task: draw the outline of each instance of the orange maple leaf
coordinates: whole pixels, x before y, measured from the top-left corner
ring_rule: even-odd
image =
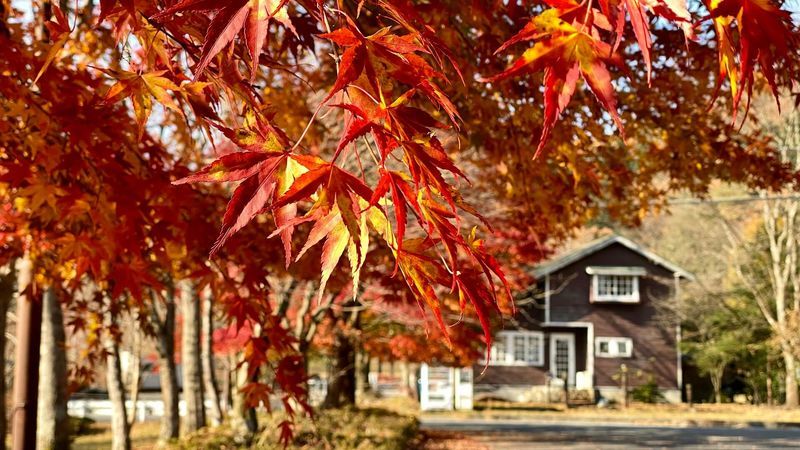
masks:
[[[513,43],[524,40],[537,39],[534,45],[523,53],[522,57],[515,61],[513,65],[500,74],[483,79],[487,82],[495,82],[525,73],[544,72],[544,121],[538,146],[534,158],[541,153],[556,121],[567,105],[575,90],[578,74],[582,77],[604,108],[610,114],[624,138],[624,128],[617,112],[616,101],[610,75],[605,63],[618,64],[617,58],[613,56],[612,47],[598,39],[596,31],[593,27],[577,27],[561,19],[559,9],[550,9],[533,19],[520,34],[507,41]],[[503,45],[500,50],[505,49],[508,45]]]

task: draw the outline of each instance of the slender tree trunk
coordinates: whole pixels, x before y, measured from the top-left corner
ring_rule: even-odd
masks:
[[[357,396],[364,396],[370,392],[369,376],[370,368],[370,356],[365,352],[360,352],[357,360],[358,362],[356,383],[357,389]]]
[[[221,424],[223,419],[218,385],[216,377],[213,347],[213,296],[208,288],[203,296],[202,340],[201,351],[203,377],[205,390],[211,403],[210,418],[212,425],[217,426]]]
[[[794,408],[798,407],[798,384],[796,372],[797,366],[797,362],[795,357],[789,349],[784,349],[783,352],[784,364],[786,372],[785,377],[786,396],[785,403],[786,407]]]
[[[66,339],[61,305],[52,287],[46,290],[43,297],[42,337],[40,345],[39,388],[37,423],[37,448],[41,450],[62,449],[69,449],[70,445],[69,434],[70,429],[67,411],[67,378]]]
[[[337,408],[355,404],[356,380],[356,351],[354,343],[351,337],[346,334],[348,333],[340,328],[335,333],[334,349],[335,349],[332,378],[325,400],[323,404],[323,408]]]
[[[413,399],[419,399],[419,370],[420,368],[418,362],[410,365],[410,377],[409,382],[410,394]]]
[[[6,399],[7,395],[6,374],[6,349],[7,313],[11,305],[15,292],[15,280],[16,274],[15,265],[16,261],[12,260],[4,271],[2,276],[0,276],[0,438],[0,450],[6,450],[7,418]]]
[[[119,345],[115,342],[109,342],[107,345],[108,356],[107,357],[107,384],[109,396],[112,406],[112,417],[111,421],[112,429],[112,450],[131,450],[131,445],[127,415],[126,400],[119,353]]]
[[[773,406],[773,380],[772,376],[771,363],[769,359],[767,359],[766,366],[766,400],[768,406]]]
[[[165,298],[164,310],[161,318],[155,309],[159,299],[153,297],[153,307],[152,314],[157,336],[156,346],[158,355],[159,375],[162,401],[164,406],[164,414],[161,420],[161,427],[159,435],[159,443],[163,445],[170,441],[179,437],[180,416],[179,411],[179,397],[175,359],[175,349],[174,344],[176,307],[173,291],[169,289]]]
[[[230,421],[231,427],[234,431],[236,441],[239,443],[249,443],[258,428],[258,423],[254,408],[248,407],[244,394],[243,389],[250,380],[248,377],[248,364],[245,362],[237,367],[235,357],[231,357],[232,376],[235,382],[231,393],[232,399],[232,407],[230,413]]]
[[[722,396],[721,391],[722,381],[726,365],[721,366],[723,367],[715,368],[710,376],[714,393],[715,403],[720,404],[722,403]]]
[[[181,348],[182,352],[181,363],[183,381],[182,385],[184,402],[186,407],[186,415],[185,420],[186,432],[190,433],[196,431],[205,426],[205,412],[203,402],[203,382],[202,365],[200,355],[200,326],[201,320],[200,303],[195,286],[190,282],[184,281],[181,285],[182,333],[182,343]]]
[[[129,379],[129,390],[131,394],[131,399],[132,409],[129,415],[129,428],[132,428],[133,424],[137,421],[138,403],[141,381],[141,334],[139,329],[138,322],[135,317],[132,317],[131,330],[132,338],[131,353],[131,366],[129,369],[130,378]]]
[[[225,373],[223,389],[223,403],[224,409],[226,413],[231,410],[232,406],[232,390],[233,382],[232,377],[234,376],[233,371],[233,367],[231,364],[231,359],[226,357],[225,362]]]

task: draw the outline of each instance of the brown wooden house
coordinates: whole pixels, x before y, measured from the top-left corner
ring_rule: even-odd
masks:
[[[619,374],[623,365],[627,368],[629,385],[633,387],[655,380],[662,394],[668,401],[679,402],[682,383],[681,355],[677,343],[680,338],[680,327],[670,322],[660,303],[674,301],[682,280],[692,280],[691,274],[623,237],[613,235],[597,240],[536,267],[533,272],[537,283],[518,300],[518,314],[495,337],[488,368],[474,380],[474,398],[500,398],[512,401],[549,401],[561,393],[564,378],[572,391],[594,399],[598,397],[619,400],[621,395]],[[476,375],[484,369],[482,362],[473,367]]]

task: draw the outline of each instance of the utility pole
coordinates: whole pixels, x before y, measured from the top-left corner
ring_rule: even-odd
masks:
[[[18,290],[19,294],[17,298],[16,350],[13,393],[12,438],[12,450],[32,450],[36,449],[36,444],[40,343],[41,337],[42,303],[33,298],[30,290],[32,277],[32,264],[29,257],[25,257],[18,262]]]

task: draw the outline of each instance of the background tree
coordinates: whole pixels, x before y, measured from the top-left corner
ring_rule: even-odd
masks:
[[[217,426],[221,424],[223,420],[222,403],[221,405],[219,386],[217,380],[215,359],[213,348],[214,312],[213,299],[213,295],[210,289],[206,289],[202,294],[201,353],[203,375],[204,391],[211,404],[209,415],[212,425]]]
[[[190,282],[183,282],[178,287],[182,313],[181,346],[182,388],[184,401],[186,408],[186,417],[185,424],[187,433],[192,433],[205,426],[205,409],[204,404],[202,362],[200,358],[200,351],[201,303],[197,286]]]
[[[799,201],[790,197],[773,199],[771,192],[761,191],[761,217],[744,235],[738,234],[736,229],[728,226],[731,251],[739,281],[755,301],[764,319],[769,325],[780,348],[785,372],[786,406],[798,407],[797,359],[792,349],[793,330],[790,326],[790,317],[800,311],[800,274],[798,262],[800,251],[800,225],[797,220]],[[781,160],[796,170],[800,167],[800,117],[795,111],[780,119],[770,115],[768,106],[762,106],[761,110],[765,111],[764,131],[774,136]]]
[[[6,398],[7,394],[6,371],[6,338],[5,334],[7,329],[8,323],[6,315],[11,306],[16,293],[16,260],[10,258],[0,270],[0,355],[4,355],[0,360],[0,398]],[[7,413],[5,402],[0,403],[0,430],[3,436],[7,434]],[[0,443],[0,449],[5,450],[5,442]]]
[[[42,357],[39,368],[40,374],[38,411],[37,416],[37,447],[44,449],[68,449],[70,445],[70,425],[67,413],[68,385],[66,338],[61,304],[55,289],[51,288],[43,295],[42,337],[40,351]]]
[[[151,291],[150,323],[154,330],[158,360],[159,383],[161,388],[161,396],[164,407],[164,413],[161,419],[161,426],[159,434],[159,441],[163,443],[179,437],[180,424],[179,405],[179,395],[175,357],[175,341],[176,307],[174,288],[167,284],[163,297]]]
[[[102,338],[105,347],[106,361],[106,384],[112,409],[111,420],[112,450],[131,450],[130,424],[128,420],[127,397],[121,364],[120,346],[118,334],[120,330],[118,323],[121,310],[113,301],[109,301],[112,305],[104,318],[106,329]]]
[[[683,306],[692,314],[691,319],[684,321],[682,348],[691,356],[691,361],[702,373],[710,378],[714,392],[714,401],[722,404],[722,384],[725,373],[732,363],[743,358],[748,346],[756,343],[752,320],[741,317],[751,311],[742,307],[743,302],[724,298],[714,300],[702,299],[694,301],[694,305],[690,307]]]

